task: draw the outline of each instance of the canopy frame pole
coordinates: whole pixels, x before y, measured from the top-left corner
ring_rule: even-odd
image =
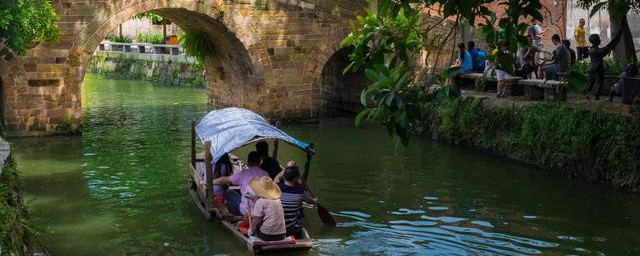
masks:
[[[307,181],[309,174],[311,161],[312,159],[312,151],[314,144],[312,143],[310,143],[309,148],[306,153],[306,160],[304,168],[305,168],[305,171],[302,177],[302,183],[303,187],[307,188]]]
[[[212,202],[211,198],[212,194],[213,179],[212,160],[213,162],[212,156],[210,151],[211,147],[211,141],[205,141],[204,148],[205,146],[205,153],[204,151],[205,156],[204,156],[206,176],[206,191],[205,189],[206,203],[207,205],[212,206],[211,203]]]
[[[277,160],[278,156],[279,141],[280,140],[276,139],[274,141],[274,146],[272,154],[272,158],[276,160]]]
[[[191,122],[191,164],[195,170],[196,164],[196,140],[195,127],[196,123],[195,119],[192,119]]]

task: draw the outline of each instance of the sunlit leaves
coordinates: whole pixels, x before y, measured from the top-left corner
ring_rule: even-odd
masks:
[[[179,36],[179,40],[180,46],[184,49],[186,54],[190,56],[196,57],[202,63],[207,55],[217,54],[218,52],[216,49],[215,44],[210,40],[209,36],[205,33],[200,32],[186,31],[185,33]]]
[[[24,54],[27,48],[36,40],[41,40],[50,43],[57,42],[60,36],[60,32],[56,24],[58,17],[54,9],[48,0],[0,0],[0,40],[6,40],[6,45],[18,54]]]

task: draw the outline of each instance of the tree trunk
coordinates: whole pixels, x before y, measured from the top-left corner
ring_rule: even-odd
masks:
[[[166,22],[163,22],[163,39],[165,40],[165,44],[167,40],[167,35]]]
[[[630,62],[637,63],[637,58],[634,44],[632,35],[629,26],[625,26],[620,42],[616,46],[613,51],[613,56],[616,63],[621,64],[626,64]],[[628,23],[626,15],[621,19],[611,19],[610,27],[613,34],[621,27],[623,23]]]
[[[120,24],[119,27],[119,37],[122,38],[123,36],[122,29],[123,31],[122,26],[122,24]]]

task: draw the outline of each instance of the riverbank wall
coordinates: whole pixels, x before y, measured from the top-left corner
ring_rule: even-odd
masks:
[[[478,97],[470,96],[457,100],[452,100],[439,105],[434,105],[431,109],[424,134],[434,139],[457,145],[461,145],[529,164],[548,170],[561,172],[571,176],[591,181],[604,183],[627,191],[640,192],[640,114],[626,114],[599,109],[591,109],[564,103],[519,103],[493,97]]]
[[[151,54],[128,52],[120,52],[96,51],[91,60],[87,72],[99,74],[106,77],[144,80],[156,83],[172,85],[205,88],[206,84],[203,65],[199,63],[197,59],[183,55],[155,54]]]
[[[22,197],[23,186],[20,174],[17,170],[15,162],[12,157],[10,144],[0,137],[0,162],[3,166],[0,170],[0,255],[28,255],[31,250],[31,244],[30,239],[33,229],[30,224],[28,212]]]

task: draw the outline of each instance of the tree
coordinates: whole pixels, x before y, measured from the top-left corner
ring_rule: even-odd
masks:
[[[166,19],[159,15],[151,12],[146,13],[139,14],[134,17],[134,18],[138,19],[142,19],[146,18],[150,20],[151,20],[152,24],[157,25],[163,24],[163,39],[167,41],[167,32],[166,25],[168,24],[172,24],[170,20]],[[120,26],[120,31],[122,31],[122,29]]]
[[[542,21],[542,14],[538,11],[543,7],[538,0],[511,0],[501,1],[499,5],[505,8],[505,14],[499,18],[487,5],[497,0],[379,0],[375,10],[368,10],[366,15],[356,17],[356,29],[342,42],[343,46],[353,46],[354,50],[350,56],[351,62],[344,72],[349,72],[362,68],[372,83],[361,93],[361,102],[365,107],[356,118],[357,125],[363,120],[371,121],[380,120],[385,124],[390,135],[404,144],[408,143],[410,135],[421,130],[429,105],[445,98],[459,95],[457,88],[452,85],[441,86],[439,90],[431,90],[432,81],[421,79],[421,70],[416,60],[416,55],[430,45],[443,46],[451,34],[444,36],[431,31],[435,26],[448,19],[454,20],[452,31],[462,22],[475,25],[477,20],[483,20],[478,30],[481,38],[490,45],[507,45],[510,52],[516,52],[519,46],[528,43],[525,34],[528,26],[525,22],[530,16]],[[422,21],[427,8],[436,9],[442,19],[435,24],[428,24]],[[515,62],[515,58],[511,53],[495,57],[497,61],[509,71]],[[440,74],[440,85],[443,82],[446,72]],[[433,73],[429,77],[438,77]]]
[[[2,0],[0,3],[0,40],[4,40],[6,45],[16,53],[21,55],[24,54],[29,46],[33,45],[34,41],[40,40],[49,43],[53,43],[58,41],[60,36],[60,31],[56,24],[58,17],[54,9],[48,0]]]
[[[577,4],[584,9],[588,9],[591,8],[590,16],[594,16],[599,10],[607,9],[610,17],[610,27],[614,35],[617,31],[622,30],[622,38],[620,42],[613,51],[614,59],[619,63],[631,62],[636,63],[637,59],[633,40],[629,26],[623,26],[623,24],[628,24],[627,15],[631,10],[640,11],[640,1],[636,0],[608,0],[604,1],[598,0],[578,0]]]

